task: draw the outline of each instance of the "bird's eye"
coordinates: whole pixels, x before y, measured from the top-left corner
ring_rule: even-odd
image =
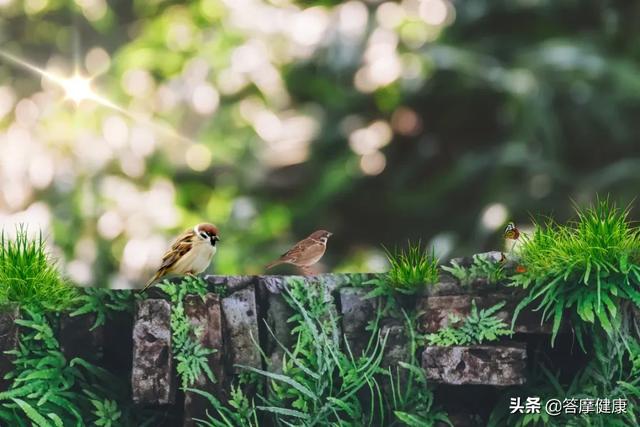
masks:
[[[204,232],[200,232],[202,233],[199,233],[202,238],[204,239],[208,239],[208,237],[206,233]]]

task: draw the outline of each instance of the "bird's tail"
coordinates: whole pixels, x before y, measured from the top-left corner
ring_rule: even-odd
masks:
[[[149,288],[153,283],[161,277],[163,272],[161,271],[159,271],[154,274],[154,275],[145,285],[139,292],[143,292]]]
[[[281,260],[277,260],[270,263],[265,266],[265,270],[266,268],[267,270],[272,268],[283,263]]]

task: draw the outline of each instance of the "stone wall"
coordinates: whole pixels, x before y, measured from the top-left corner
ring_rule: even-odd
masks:
[[[61,319],[59,335],[65,354],[101,359],[100,363],[124,375],[130,375],[133,399],[138,405],[153,407],[162,406],[175,415],[169,425],[194,426],[193,418],[203,418],[207,405],[200,397],[180,391],[171,354],[170,303],[153,292],[149,298],[137,302],[133,316],[121,314],[95,330],[89,330],[94,320],[92,315]],[[209,356],[208,362],[217,380],[214,384],[205,378],[199,379],[197,386],[222,397],[226,394],[231,379],[238,371],[237,365],[265,368],[266,364],[262,354],[276,367],[283,358],[282,351],[276,340],[285,345],[291,345],[290,324],[286,322],[292,313],[281,293],[288,276],[209,276],[205,278],[213,286],[223,285],[230,291],[224,298],[210,292],[204,299],[192,295],[185,301],[185,312],[193,324],[202,327],[201,344],[216,351]],[[539,316],[530,311],[519,316],[514,337],[491,345],[464,347],[428,347],[420,349],[422,365],[430,381],[440,385],[435,397],[453,413],[457,425],[464,425],[476,409],[465,403],[465,398],[474,403],[495,395],[495,389],[525,382],[527,363],[527,345],[541,337],[540,342],[548,342],[549,325],[541,325]],[[434,332],[447,324],[450,314],[467,315],[474,299],[479,308],[489,307],[500,301],[508,302],[498,314],[510,323],[513,310],[520,298],[511,288],[493,287],[480,283],[463,286],[450,276],[442,275],[439,283],[429,287],[425,294],[409,300],[419,313],[417,329],[422,333]],[[374,317],[380,300],[365,298],[367,291],[361,284],[376,275],[326,274],[299,278],[311,286],[323,286],[328,292],[330,306],[341,321],[342,333],[354,354],[362,353],[369,339],[367,324]],[[407,340],[402,320],[382,319],[382,333],[387,336],[383,365],[393,366],[407,357]],[[15,346],[17,334],[11,318],[17,314],[13,311],[0,320],[0,345],[4,351]],[[0,357],[0,370],[6,372],[10,365]],[[481,399],[476,399],[478,387],[487,391]]]

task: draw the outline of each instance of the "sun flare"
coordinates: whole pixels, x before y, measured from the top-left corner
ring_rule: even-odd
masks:
[[[61,85],[65,92],[66,98],[72,100],[77,106],[84,100],[94,99],[96,95],[93,91],[91,85],[91,79],[83,76],[76,72],[72,77],[62,80]]]
[[[65,77],[48,70],[39,67],[0,49],[0,58],[3,58],[52,82],[59,86],[65,94],[65,98],[73,101],[77,107],[82,101],[89,100],[98,104],[116,111],[134,120],[147,125],[184,142],[192,143],[193,141],[177,132],[169,126],[159,123],[154,122],[145,117],[130,111],[107,98],[103,96],[91,86],[93,77],[88,77],[77,71],[69,77]]]

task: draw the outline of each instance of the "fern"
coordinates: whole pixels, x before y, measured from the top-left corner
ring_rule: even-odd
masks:
[[[450,266],[442,266],[443,270],[448,272],[459,281],[461,285],[468,286],[472,283],[483,278],[490,285],[495,285],[507,278],[506,276],[503,265],[482,254],[475,254],[473,258],[472,264],[467,268],[459,264],[457,260],[451,260]]]
[[[488,341],[494,341],[503,336],[510,336],[513,332],[503,320],[494,315],[505,305],[505,301],[486,309],[478,310],[474,299],[472,301],[472,307],[470,313],[458,327],[448,326],[435,333],[430,334],[426,337],[430,345],[443,346],[470,345],[481,344]],[[461,322],[458,318],[451,316],[449,322],[453,324]]]
[[[176,370],[181,382],[181,388],[185,390],[194,386],[197,380],[203,375],[212,382],[215,382],[215,377],[208,364],[208,358],[214,351],[203,346],[198,340],[202,334],[202,330],[193,326],[186,315],[184,309],[184,298],[189,294],[194,294],[204,298],[207,292],[207,284],[201,278],[185,277],[181,283],[176,284],[165,281],[156,286],[168,295],[172,303],[170,322],[172,334],[172,347],[173,357],[176,362]]]
[[[127,385],[121,382],[109,372],[82,359],[68,360],[61,351],[59,343],[55,337],[53,325],[57,322],[57,314],[46,313],[39,308],[24,308],[22,319],[17,319],[16,323],[22,327],[18,348],[7,352],[13,356],[13,369],[5,378],[12,380],[8,390],[0,393],[0,419],[3,425],[70,426],[96,425],[101,426],[140,425],[145,412],[132,410],[128,401]],[[114,396],[123,400],[119,402],[104,396]]]
[[[96,319],[90,330],[93,330],[100,326],[104,325],[108,316],[114,312],[131,312],[133,309],[133,295],[131,291],[125,290],[120,290],[116,291],[102,288],[87,288],[75,299],[74,304],[77,308],[69,315],[73,317],[91,313],[95,313]]]
[[[122,411],[120,410],[117,402],[106,398],[102,398],[90,391],[85,390],[93,407],[93,413],[95,417],[94,425],[102,427],[111,427],[120,425],[120,421],[122,416]]]
[[[225,406],[219,399],[210,393],[205,391],[191,388],[186,390],[204,397],[207,400],[217,416],[217,417],[207,411],[207,419],[197,419],[199,427],[236,427],[240,426],[247,427],[259,427],[256,407],[253,401],[248,398],[239,386],[231,385],[230,398]]]

